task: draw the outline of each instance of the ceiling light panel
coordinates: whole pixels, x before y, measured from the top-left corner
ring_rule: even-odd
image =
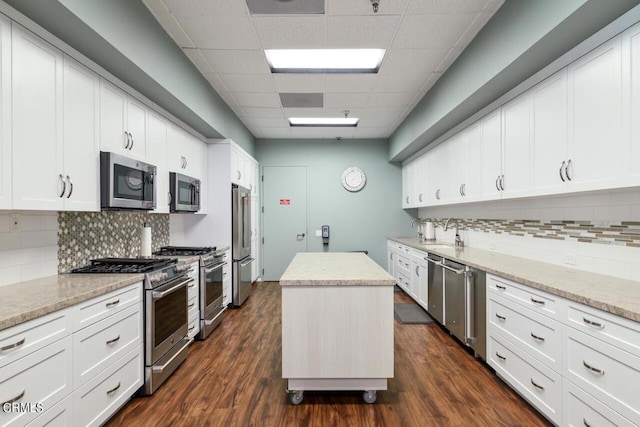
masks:
[[[275,14],[279,15],[288,14],[325,14],[325,0],[281,0],[273,1],[259,0],[246,0],[249,10],[252,15],[261,14]]]
[[[358,118],[342,117],[335,118],[325,117],[291,117],[288,119],[291,127],[357,127],[359,120]]]
[[[385,53],[385,49],[266,49],[265,55],[273,73],[377,73]]]
[[[323,93],[280,93],[279,95],[281,100],[282,108],[322,108],[324,105],[323,97]]]

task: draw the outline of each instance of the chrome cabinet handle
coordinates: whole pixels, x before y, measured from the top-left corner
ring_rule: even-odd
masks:
[[[587,418],[583,418],[583,423],[585,427],[591,427],[591,424],[585,419]]]
[[[66,191],[66,182],[62,174],[59,174],[59,180],[62,182],[63,186],[62,190],[58,196],[61,198],[63,197]]]
[[[129,149],[130,150],[132,150],[133,149],[135,140],[134,139],[132,134],[130,132],[129,135],[131,138],[131,145]]]
[[[297,234],[297,239],[301,239],[305,237],[306,233],[299,233],[301,234]]]
[[[569,168],[573,169],[572,168],[572,161],[570,158],[567,162],[565,169],[565,174],[568,181],[572,181],[572,178],[569,173]]]
[[[496,351],[496,353],[495,353],[498,358],[502,360],[506,360],[506,357],[501,355]]]
[[[194,307],[195,303],[192,303],[188,305],[188,309],[192,309],[190,308]]]
[[[604,375],[605,374],[604,370],[599,369],[592,366],[585,361],[583,359],[583,364],[586,368],[595,373],[600,375]]]
[[[409,204],[409,196],[406,196],[406,204]]]
[[[419,266],[416,266],[415,271],[417,276],[419,277]]]
[[[195,326],[192,326],[188,328],[188,332],[190,332],[194,330],[195,328]]]
[[[241,173],[238,169],[237,174],[238,178],[237,178],[238,180],[241,179]]]
[[[119,381],[118,384],[113,388],[107,391],[106,392],[107,395],[110,395],[114,393],[120,388],[121,384]]]
[[[107,308],[110,308],[118,304],[119,304],[120,300],[119,299],[111,302],[109,302],[105,304]]]
[[[538,341],[544,342],[545,340],[546,339],[537,335],[532,332],[530,334],[532,338],[533,338]]]
[[[422,202],[423,201],[423,197],[422,193],[420,193],[418,198],[419,200],[419,202]]]
[[[390,253],[390,259],[393,260],[393,253]]]
[[[495,285],[497,289],[502,290],[506,290],[506,286],[498,285],[497,284]]]
[[[4,407],[4,405],[11,404],[18,401],[19,400],[23,397],[25,393],[25,389],[23,389],[23,391],[13,398],[6,401],[1,404],[0,403],[0,407]]]
[[[0,351],[4,351],[12,349],[20,346],[24,344],[25,342],[25,338],[22,338],[22,339],[12,344],[7,345],[2,347],[0,347]]]
[[[439,188],[436,192],[436,199],[439,200],[440,200],[440,190]]]
[[[500,190],[503,191],[505,190],[504,185],[504,175],[501,175],[500,180]]]
[[[604,328],[604,325],[602,323],[596,322],[595,322],[584,317],[583,318],[583,322],[591,326],[602,329]]]
[[[538,384],[532,379],[530,381],[533,386],[540,390],[544,390],[544,387]]]
[[[463,195],[462,188],[462,184],[460,184],[459,189],[459,193],[461,197]]]
[[[534,299],[532,296],[531,298],[530,298],[533,303],[541,305],[545,305],[545,301],[541,300]]]
[[[496,179],[495,184],[497,190],[500,191],[499,181],[500,179],[500,175],[498,175]]]
[[[185,170],[188,166],[188,160],[185,156]]]
[[[124,149],[129,149],[130,139],[129,133],[126,131],[124,131],[124,134],[126,138],[125,145]]]
[[[68,192],[67,199],[69,199],[70,198],[73,192],[73,184],[69,175],[66,175],[66,179],[69,184],[69,194]]]
[[[496,313],[495,316],[499,319],[503,321],[507,320],[506,319],[506,317],[504,316],[502,316]]]
[[[112,344],[120,340],[120,335],[119,335],[115,338],[111,339],[107,341],[106,342],[107,346],[108,345]]]
[[[463,184],[462,185],[462,196],[466,196],[466,183],[465,183]]]
[[[563,171],[565,167],[566,161],[565,163],[564,159],[560,167],[559,172],[560,177],[562,181],[563,182],[567,181],[566,180],[563,174]]]

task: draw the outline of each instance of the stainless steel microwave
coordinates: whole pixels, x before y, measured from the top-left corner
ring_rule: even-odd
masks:
[[[126,209],[151,210],[156,207],[156,187],[155,183],[156,167],[147,163],[110,152],[100,152],[101,209]]]
[[[170,212],[187,212],[194,213],[200,210],[200,193],[201,183],[199,179],[194,178],[174,172],[170,172]]]

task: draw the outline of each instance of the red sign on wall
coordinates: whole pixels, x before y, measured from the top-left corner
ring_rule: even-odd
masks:
[[[290,205],[291,203],[290,199],[280,199],[280,205]]]

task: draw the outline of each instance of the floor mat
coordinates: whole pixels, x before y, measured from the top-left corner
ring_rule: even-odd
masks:
[[[397,321],[402,324],[423,324],[432,323],[433,320],[422,307],[414,303],[394,303],[394,315]]]

